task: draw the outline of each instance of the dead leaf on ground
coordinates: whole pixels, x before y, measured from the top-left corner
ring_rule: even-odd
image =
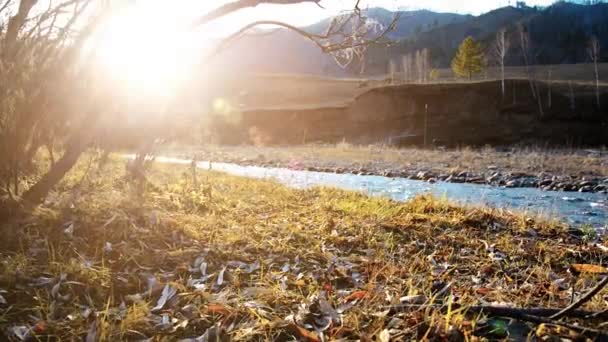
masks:
[[[224,315],[229,315],[231,312],[231,310],[224,306],[220,304],[209,304],[206,309],[207,312],[211,314]]]
[[[298,337],[304,341],[311,342],[318,342],[320,341],[317,335],[314,333],[310,331],[295,324],[290,324],[287,328],[290,333]]]
[[[352,293],[344,298],[345,301],[350,301],[362,299],[368,297],[369,293],[366,291],[356,291]]]
[[[608,268],[599,265],[585,264],[572,264],[570,268],[570,271],[575,275],[583,273],[584,274],[608,274]]]
[[[153,312],[162,310],[163,308],[170,299],[177,293],[177,289],[174,288],[169,285],[165,285],[160,298],[159,299],[156,306],[151,310]]]

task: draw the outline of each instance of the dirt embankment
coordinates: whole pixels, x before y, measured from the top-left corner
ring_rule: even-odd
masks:
[[[309,108],[276,110],[246,110],[240,113],[238,120],[226,120],[222,115],[214,118],[211,131],[217,143],[230,144],[252,143],[262,145],[285,144],[289,145],[316,142],[334,143],[344,140],[355,143],[370,143],[387,142],[395,144],[423,144],[426,136],[426,142],[444,145],[466,145],[507,144],[519,142],[531,142],[564,145],[608,145],[608,87],[601,88],[600,107],[596,104],[595,89],[592,85],[538,82],[534,88],[535,98],[528,80],[507,80],[504,99],[501,93],[500,81],[474,83],[389,86],[373,89],[357,97],[348,106],[325,108]]]

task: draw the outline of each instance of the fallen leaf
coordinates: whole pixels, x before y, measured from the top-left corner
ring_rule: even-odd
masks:
[[[37,334],[43,334],[48,329],[48,325],[46,321],[42,320],[40,321],[39,321],[33,326],[32,330]]]
[[[224,280],[224,274],[226,270],[226,267],[225,267],[219,272],[217,280],[217,285],[220,286],[223,284]]]
[[[206,309],[207,312],[211,314],[225,315],[229,315],[231,312],[228,308],[220,304],[209,304]]]
[[[318,342],[320,341],[316,334],[307,330],[307,329],[301,327],[295,324],[289,324],[288,329],[293,335],[298,337],[303,340],[309,342]]]
[[[484,295],[484,296],[489,294],[492,291],[488,288],[486,287],[483,287],[479,288],[475,291],[477,294]]]
[[[86,336],[85,342],[95,342],[97,339],[97,322],[94,321],[90,326]]]
[[[350,301],[357,300],[365,298],[369,295],[367,291],[356,291],[351,294],[345,297],[344,300],[346,301]]]
[[[31,336],[31,329],[25,326],[15,326],[8,329],[8,331],[15,337],[22,341],[29,339]]]
[[[66,227],[63,232],[70,237],[72,237],[74,232],[74,223],[72,222],[70,222],[65,225]]]
[[[378,335],[377,341],[380,342],[389,342],[390,340],[390,333],[388,329],[383,329]]]
[[[602,266],[589,264],[572,264],[570,268],[571,273],[575,275],[582,274],[580,273],[589,274],[608,274],[608,268]]]
[[[411,295],[409,296],[404,296],[400,298],[400,303],[403,304],[423,304],[427,301],[427,297],[423,295]]]
[[[221,342],[230,341],[226,333],[220,326],[216,324],[208,329],[204,334],[198,337],[178,340],[180,342]]]
[[[161,296],[157,302],[157,304],[151,311],[153,312],[162,310],[163,308],[170,299],[177,293],[177,289],[174,288],[167,284],[164,288],[162,292]]]

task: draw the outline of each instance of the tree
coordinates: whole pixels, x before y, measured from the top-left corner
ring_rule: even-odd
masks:
[[[601,107],[600,101],[600,94],[599,77],[599,73],[598,64],[600,53],[600,42],[596,36],[592,36],[589,41],[587,50],[588,54],[594,65],[594,69],[596,85],[596,101],[598,109]]]
[[[15,199],[30,193],[25,180],[36,171],[34,156],[42,146],[51,146],[55,140],[66,140],[92,110],[89,82],[90,78],[89,68],[91,56],[83,51],[84,44],[90,40],[95,25],[104,13],[106,6],[97,4],[92,0],[67,0],[44,4],[40,7],[37,0],[5,0],[0,7],[0,121],[0,177],[4,186],[0,194]],[[46,174],[64,164],[65,154],[51,168]]]
[[[485,56],[479,43],[469,36],[461,43],[456,55],[452,61],[451,66],[454,73],[460,77],[466,77],[470,79],[475,75],[480,73],[484,70],[485,64]]]
[[[410,54],[405,54],[407,55],[402,55],[402,60],[401,58],[403,72],[402,76],[402,80],[405,84],[411,80],[413,72],[412,63],[412,55]]]
[[[396,84],[396,79],[397,67],[395,61],[392,59],[389,60],[388,69],[390,81],[391,84]]]
[[[98,72],[94,62],[97,31],[101,31],[108,16],[121,11],[119,7],[136,5],[131,1],[112,2],[99,0],[38,1],[34,0],[1,0],[0,5],[0,179],[4,186],[0,190],[0,199],[8,197],[11,203],[27,202],[34,205],[40,204],[52,189],[76,163],[80,157],[96,140],[100,140],[100,119],[104,118],[104,125],[112,125],[112,121],[105,118],[113,113],[125,113],[136,109],[130,108],[128,99],[120,100],[121,94]],[[339,65],[345,67],[362,59],[369,45],[386,43],[385,35],[395,28],[397,15],[387,27],[367,18],[358,7],[357,0],[353,9],[334,18],[324,33],[311,33],[286,23],[275,21],[258,21],[249,24],[223,40],[200,61],[206,63],[231,44],[261,25],[279,26],[293,31],[317,45],[323,52],[331,55]],[[166,125],[172,124],[183,100],[191,95],[185,85],[166,103],[161,104],[157,126],[148,126],[144,119],[137,129],[144,132],[141,136],[142,155],[148,155],[150,147],[170,134],[177,134]],[[233,0],[217,7],[182,29],[186,33],[237,11],[264,4],[289,5],[300,3],[320,4],[320,0]],[[35,162],[34,157],[39,148],[52,143],[51,138],[61,138],[62,153],[48,169],[39,169],[41,177],[25,177],[36,173],[28,171]],[[112,127],[104,127],[106,132],[112,132]],[[8,207],[0,203],[0,210]]]
[[[517,28],[519,34],[520,40],[520,45],[521,51],[523,58],[526,72],[526,76],[528,80],[531,90],[533,96],[536,100],[537,95],[535,82],[533,80],[531,69],[530,70],[531,58],[530,35],[528,30],[526,26],[522,23],[518,23]]]
[[[495,57],[500,67],[501,71],[501,89],[503,100],[505,96],[505,58],[507,54],[510,47],[510,42],[506,34],[506,28],[502,28],[497,32],[496,36],[496,40],[494,44],[493,51]]]

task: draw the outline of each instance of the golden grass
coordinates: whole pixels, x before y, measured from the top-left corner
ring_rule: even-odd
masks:
[[[523,307],[565,307],[571,298],[566,285],[572,277],[567,270],[571,263],[604,264],[606,256],[599,247],[574,238],[563,224],[538,220],[502,210],[460,207],[425,195],[404,203],[328,188],[293,190],[269,181],[251,180],[213,172],[198,172],[199,185],[193,184],[190,171],[182,166],[156,166],[149,175],[150,184],[144,194],[137,194],[125,177],[123,163],[115,159],[100,172],[93,172],[74,194],[74,180],[82,179],[82,168],[77,169],[45,206],[1,227],[17,232],[11,240],[1,240],[0,286],[9,305],[0,307],[0,338],[16,325],[30,327],[40,339],[81,339],[91,333],[103,340],[139,339],[144,338],[173,339],[213,334],[215,327],[234,340],[319,340],[322,333],[327,339],[370,339],[390,335],[394,340],[464,338],[468,339],[491,338],[497,334],[480,331],[482,325],[496,322],[466,311],[469,305],[497,302]],[[441,305],[402,310],[390,309],[413,298]],[[585,305],[585,310],[605,310],[607,290]],[[158,310],[153,310],[165,289],[178,291]],[[579,292],[593,285],[593,278],[579,278],[575,287]],[[535,335],[535,325],[524,325],[525,334]],[[319,320],[329,320],[329,326],[321,328]],[[73,232],[65,229],[68,222],[73,222]],[[51,279],[48,284],[36,285],[45,279]],[[345,310],[333,317],[338,308]]]

